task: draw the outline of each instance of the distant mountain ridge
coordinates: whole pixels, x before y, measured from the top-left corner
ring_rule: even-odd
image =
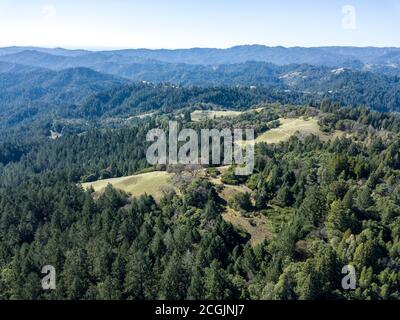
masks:
[[[199,65],[209,65],[232,64],[254,61],[266,62],[279,65],[296,64],[309,64],[333,67],[346,67],[361,68],[369,64],[400,64],[400,48],[352,47],[314,47],[310,48],[300,47],[270,47],[259,45],[244,45],[226,49],[200,48],[168,50],[164,49],[155,50],[149,49],[132,49],[104,51],[70,50],[59,48],[52,49],[29,47],[16,47],[0,48],[0,61],[10,62],[40,66],[44,66],[43,61],[38,61],[39,54],[50,59],[45,62],[45,67],[53,69],[82,66],[87,67],[92,67],[97,64],[114,63],[121,65],[134,63],[154,61],[170,63],[181,63]],[[56,56],[52,58],[46,55]]]
[[[67,56],[77,56],[87,54],[91,51],[85,50],[80,50],[82,49],[75,50],[60,48],[47,48],[28,46],[11,46],[13,47],[8,47],[0,48],[0,56],[3,55],[19,53],[23,51],[34,51],[52,54],[54,55]]]

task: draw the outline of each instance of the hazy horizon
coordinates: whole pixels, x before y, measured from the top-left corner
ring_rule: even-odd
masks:
[[[240,44],[235,46],[225,47],[184,47],[171,48],[159,47],[152,48],[146,47],[85,47],[63,46],[44,46],[28,45],[26,46],[22,45],[18,45],[0,46],[0,49],[13,48],[30,48],[47,49],[51,50],[56,49],[70,50],[97,51],[108,51],[131,50],[168,50],[172,51],[179,50],[207,49],[228,50],[236,47],[255,46],[261,46],[269,48],[279,48],[279,47],[287,49],[300,48],[312,49],[313,48],[327,48],[331,47],[346,48],[357,48],[361,49],[368,48],[375,48],[382,49],[391,48],[400,49],[400,46],[348,46],[344,45],[320,46],[284,46],[282,45],[270,46],[262,44]]]
[[[301,2],[293,0],[251,0],[187,1],[179,0],[163,1],[159,0],[139,1],[110,0],[86,1],[73,0],[66,2],[51,0],[20,1],[0,0],[0,47],[17,46],[26,46],[76,48],[94,50],[110,50],[130,48],[169,49],[192,48],[227,48],[239,45],[253,43],[272,47],[276,46],[293,47],[345,46],[368,47],[400,47],[400,38],[392,36],[394,30],[400,30],[400,2],[393,0],[384,0],[379,2],[372,0],[339,0],[327,1],[306,0]]]

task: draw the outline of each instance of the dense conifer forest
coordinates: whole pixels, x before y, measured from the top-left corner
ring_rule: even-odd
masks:
[[[120,120],[110,124],[103,115],[130,106],[130,101],[119,97],[132,97],[132,89],[128,87],[115,91],[115,100],[108,94],[89,100],[87,110],[96,110],[96,126],[76,124],[73,132],[71,123],[57,124],[65,129],[65,134],[52,141],[47,135],[27,136],[22,126],[10,132],[2,139],[0,154],[0,299],[211,299],[400,299],[400,161],[399,146],[400,119],[396,115],[376,112],[363,108],[346,107],[327,102],[298,105],[266,104],[253,93],[250,98],[231,88],[222,95],[226,106],[239,110],[260,107],[265,108],[259,113],[249,112],[233,118],[209,119],[197,124],[191,121],[190,114],[194,106],[185,104],[174,110],[167,102],[159,103],[151,97],[140,111],[158,110],[157,114],[127,123]],[[295,135],[278,144],[261,143],[256,145],[255,171],[250,177],[241,178],[225,173],[222,178],[226,185],[246,186],[250,192],[238,193],[228,202],[222,197],[221,188],[212,183],[210,167],[206,176],[189,175],[189,179],[179,179],[177,192],[169,190],[157,202],[150,194],[134,197],[109,185],[102,193],[81,187],[83,182],[131,175],[154,170],[175,170],[167,167],[150,167],[146,160],[146,133],[153,127],[167,127],[169,119],[179,119],[180,125],[199,129],[203,127],[258,127],[257,135],[267,132],[277,125],[265,126],[283,117],[317,117],[322,132],[332,133],[338,130],[346,133],[334,139],[326,140],[317,135]],[[260,243],[255,244],[246,230],[224,219],[224,213],[230,208],[249,218],[263,217],[268,223],[268,232]],[[57,272],[57,290],[43,291],[41,285],[41,268],[45,265],[53,265]],[[342,288],[342,267],[353,265],[357,276],[357,289],[348,291]],[[202,108],[209,108],[218,95],[207,95]],[[170,87],[160,86],[160,96],[171,97]],[[50,128],[46,119],[36,125],[45,133]],[[193,98],[183,91],[185,102]],[[196,89],[196,98],[204,90]]]

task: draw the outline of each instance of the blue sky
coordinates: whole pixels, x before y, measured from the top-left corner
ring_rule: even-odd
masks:
[[[243,44],[256,44],[292,46],[348,45],[359,46],[400,46],[400,0],[230,0],[74,0],[0,0],[0,46],[19,45],[32,45],[52,47],[60,46],[74,48],[169,48],[214,47],[223,48]],[[353,9],[344,13],[342,8],[346,5]]]

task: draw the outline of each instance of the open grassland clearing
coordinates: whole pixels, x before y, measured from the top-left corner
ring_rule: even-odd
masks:
[[[226,118],[237,117],[241,115],[247,113],[256,112],[260,112],[265,109],[263,108],[265,107],[259,107],[261,108],[252,109],[244,111],[239,111],[225,110],[227,111],[219,110],[220,111],[214,110],[197,110],[191,113],[191,120],[194,122],[199,122],[204,121],[210,119]]]
[[[318,119],[314,118],[310,118],[306,119],[302,118],[279,118],[280,126],[272,129],[260,135],[255,139],[255,143],[257,144],[261,143],[276,144],[283,142],[288,141],[292,136],[297,135],[301,137],[312,135],[318,136],[322,141],[327,141],[336,139],[345,135],[345,132],[341,131],[336,131],[332,133],[326,133],[322,131],[318,123]],[[241,141],[237,143],[244,147],[246,142]]]
[[[266,239],[271,239],[274,235],[270,232],[270,228],[268,220],[263,214],[259,213],[255,213],[247,215],[244,215],[230,208],[229,207],[223,215],[224,220],[230,223],[239,229],[248,233],[251,237],[251,242],[253,246],[257,245],[261,243]]]
[[[311,135],[315,135],[319,137],[323,140],[327,140],[335,138],[335,134],[327,134],[321,131],[320,127],[316,118],[310,118],[306,119],[302,118],[280,118],[279,120],[281,124],[278,128],[271,129],[258,137],[257,136],[256,143],[264,143],[275,144],[289,140],[289,138],[297,133],[306,136]]]
[[[191,113],[191,118],[193,122],[198,122],[203,121],[209,119],[214,119],[228,117],[235,117],[239,116],[244,112],[238,111],[222,111],[202,110],[197,110]]]
[[[157,171],[142,174],[124,177],[101,180],[96,181],[82,184],[83,188],[89,188],[92,186],[96,193],[100,193],[104,191],[106,187],[110,184],[115,188],[126,192],[131,194],[136,197],[141,195],[146,194],[153,196],[158,201],[162,196],[164,191],[170,189],[174,189],[173,185],[171,182],[171,173]]]

